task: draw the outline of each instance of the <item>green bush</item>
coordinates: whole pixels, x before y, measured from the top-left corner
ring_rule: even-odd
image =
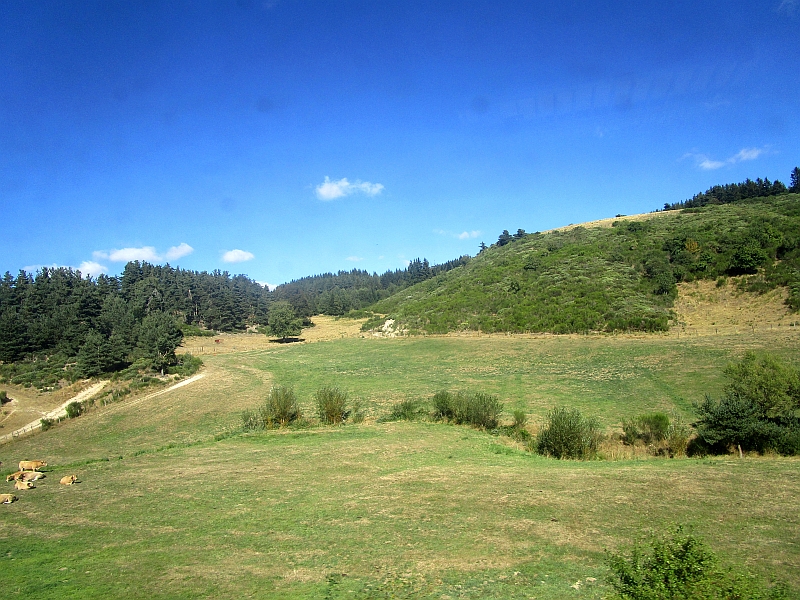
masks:
[[[293,389],[279,386],[276,386],[271,389],[265,403],[259,408],[259,413],[265,428],[269,429],[279,427],[284,427],[299,419],[301,415]]]
[[[561,459],[589,459],[595,457],[601,436],[598,421],[594,418],[588,418],[583,416],[578,409],[570,409],[563,407],[552,409],[548,414],[544,425],[535,440],[535,449],[540,454]]]
[[[637,441],[641,441],[647,445],[662,441],[666,439],[670,425],[669,417],[664,413],[656,412],[640,415],[629,421],[623,420],[623,441],[628,444],[632,445]]]
[[[7,392],[5,390],[1,390],[3,391],[0,391],[0,405],[4,404],[11,401],[11,399],[7,396]]]
[[[652,543],[650,552],[645,554],[635,545],[629,556],[619,553],[607,553],[607,561],[610,571],[608,581],[615,593],[614,598],[628,600],[770,600],[788,599],[788,589],[782,586],[768,588],[751,576],[741,573],[741,569],[725,572],[718,568],[716,558],[702,541],[678,528],[674,536],[655,539]]]
[[[203,364],[202,359],[189,353],[178,355],[177,360],[177,365],[168,368],[166,373],[175,374],[185,377],[191,376],[197,372]]]
[[[435,394],[433,398],[433,418],[438,419],[447,419],[456,424],[466,424],[487,429],[496,429],[499,424],[499,418],[503,411],[503,405],[496,396],[479,392],[472,394],[461,392],[451,393],[444,390]]]
[[[347,409],[347,393],[335,387],[322,387],[316,392],[315,397],[318,415],[320,422],[328,424],[337,424],[341,423],[348,417],[349,413]]]
[[[797,413],[800,408],[800,372],[772,356],[747,353],[740,363],[729,365],[724,371],[730,381],[719,401],[706,396],[703,402],[695,406],[698,415],[697,430],[699,435],[712,451],[725,452],[731,446],[738,446],[745,450],[755,450],[761,452],[771,450],[787,455],[800,454],[800,417]]]
[[[80,416],[84,411],[84,405],[81,403],[76,401],[68,404],[65,409],[67,417],[71,419]]]
[[[55,423],[56,421],[53,419],[46,418],[42,418],[40,421],[42,431],[46,431],[50,429]]]
[[[410,421],[419,419],[425,415],[425,408],[419,400],[411,399],[406,399],[394,404],[390,414],[378,420],[384,422],[389,421],[408,420]]]
[[[513,420],[512,428],[516,429],[520,429],[524,428],[527,423],[527,416],[524,411],[520,410],[514,410],[512,414]]]

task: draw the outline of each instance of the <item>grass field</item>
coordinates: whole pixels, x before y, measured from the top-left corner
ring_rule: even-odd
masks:
[[[0,582],[7,593],[39,598],[133,597],[137,598],[256,597],[297,598],[601,598],[610,592],[605,583],[604,549],[619,549],[652,532],[665,532],[678,523],[692,525],[727,564],[744,565],[759,576],[780,578],[800,591],[800,533],[797,504],[800,494],[800,460],[774,457],[572,462],[550,460],[526,453],[503,438],[463,427],[431,423],[376,423],[394,402],[406,398],[427,398],[440,389],[490,392],[504,400],[509,422],[511,409],[524,409],[535,423],[554,405],[577,406],[612,431],[624,418],[652,409],[675,409],[690,417],[692,402],[722,389],[722,367],[749,349],[765,348],[796,361],[800,337],[792,326],[735,335],[579,336],[506,337],[490,336],[379,339],[341,336],[310,344],[265,344],[204,355],[206,378],[143,403],[129,399],[0,447],[5,474],[21,459],[47,459],[47,477],[2,510]],[[311,396],[321,385],[337,385],[365,402],[368,417],[364,424],[240,434],[240,412],[262,401],[271,384],[293,385],[307,415],[313,416]],[[80,485],[58,486],[59,477],[76,472]]]

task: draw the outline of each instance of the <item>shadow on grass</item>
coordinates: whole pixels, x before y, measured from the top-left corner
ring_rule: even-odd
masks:
[[[304,342],[305,340],[304,338],[289,337],[285,338],[275,339],[270,339],[268,343],[275,343],[282,344],[298,342]]]

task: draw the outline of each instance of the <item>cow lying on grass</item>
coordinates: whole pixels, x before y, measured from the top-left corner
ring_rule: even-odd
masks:
[[[19,461],[19,471],[35,471],[42,467],[47,466],[47,462],[38,460],[31,461]]]
[[[77,476],[73,474],[73,475],[66,476],[62,478],[61,477],[60,484],[65,485],[71,485],[77,482],[78,482],[77,477]]]
[[[18,499],[17,498],[17,497],[11,494],[0,494],[0,503],[5,504],[10,504]]]
[[[24,490],[33,489],[36,487],[29,481],[25,481],[20,479],[15,482],[15,489],[20,490]]]
[[[11,474],[7,476],[6,481],[9,482],[13,480],[18,480],[22,477],[23,473],[23,471],[18,471],[16,472]]]

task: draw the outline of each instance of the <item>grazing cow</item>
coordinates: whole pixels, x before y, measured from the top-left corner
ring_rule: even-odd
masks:
[[[10,504],[18,499],[17,498],[17,497],[11,494],[0,494],[0,503],[5,504]]]
[[[9,482],[13,480],[17,480],[21,478],[23,471],[18,471],[9,475],[8,474],[6,481]]]
[[[35,487],[32,482],[27,481],[19,480],[15,482],[15,488],[18,490],[23,490],[34,489]]]
[[[45,477],[44,474],[37,471],[26,471],[21,473],[19,479],[23,481],[36,481]]]
[[[77,482],[77,476],[73,474],[74,475],[65,476],[60,480],[60,484],[65,485],[71,485]]]
[[[29,471],[35,471],[42,467],[47,466],[47,463],[44,461],[35,460],[31,461],[20,461],[19,466],[19,470],[22,471],[28,470]]]

